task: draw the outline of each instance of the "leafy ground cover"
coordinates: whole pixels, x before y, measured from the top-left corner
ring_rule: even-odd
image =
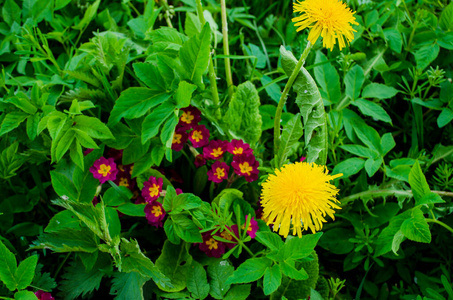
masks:
[[[0,35],[0,299],[207,299],[453,299],[452,277],[453,243],[453,66],[453,4],[449,1],[337,1],[207,0],[141,1],[1,0]],[[319,23],[334,31],[315,31]]]

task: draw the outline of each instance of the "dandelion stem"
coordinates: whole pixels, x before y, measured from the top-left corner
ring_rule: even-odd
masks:
[[[280,125],[282,112],[285,105],[286,101],[289,91],[298,75],[302,66],[303,66],[308,55],[313,45],[308,41],[307,45],[301,56],[290,77],[289,78],[280,98],[278,106],[276,112],[274,122],[274,157],[276,157],[278,153],[280,141]],[[275,167],[281,167],[280,165]]]
[[[234,89],[232,77],[231,67],[229,55],[229,50],[228,31],[227,16],[225,0],[221,0],[221,12],[222,24],[223,42],[223,46],[225,58],[224,57],[225,65],[226,78],[228,89],[228,96],[230,100],[233,94],[234,90]]]

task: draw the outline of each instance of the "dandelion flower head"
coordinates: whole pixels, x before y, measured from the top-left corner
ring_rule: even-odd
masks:
[[[345,47],[345,38],[348,43],[354,39],[353,31],[357,31],[351,27],[351,24],[359,25],[355,20],[354,13],[340,0],[326,0],[322,1],[318,0],[298,0],[294,5],[293,9],[294,13],[300,13],[300,15],[292,19],[298,31],[300,31],[306,28],[311,28],[307,39],[314,45],[320,35],[323,37],[323,46],[332,50],[337,39],[340,50]]]
[[[284,165],[280,170],[276,170],[275,175],[270,175],[266,181],[262,185],[261,204],[263,208],[263,217],[268,220],[267,225],[272,224],[274,231],[278,231],[280,235],[287,237],[292,225],[292,234],[301,237],[303,230],[309,229],[314,233],[322,229],[322,223],[327,221],[323,218],[327,215],[334,219],[334,209],[342,209],[334,202],[339,202],[335,197],[338,193],[338,189],[333,185],[329,183],[332,179],[339,178],[343,174],[329,175],[326,167],[318,165],[314,163],[296,162],[297,163]]]

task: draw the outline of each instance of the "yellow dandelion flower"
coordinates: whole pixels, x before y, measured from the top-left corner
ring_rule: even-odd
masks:
[[[333,185],[329,183],[332,179],[342,176],[342,174],[332,175],[328,175],[328,171],[325,166],[321,166],[314,163],[310,164],[305,162],[295,162],[297,163],[284,165],[281,170],[276,170],[276,175],[270,175],[266,181],[262,185],[261,204],[263,207],[263,217],[268,220],[266,224],[273,224],[273,230],[278,232],[282,236],[287,237],[292,224],[293,235],[302,236],[302,230],[306,230],[309,228],[314,233],[322,229],[322,223],[327,221],[323,218],[328,215],[334,220],[334,209],[342,209],[334,203],[339,201],[334,198],[338,194],[338,189]]]
[[[292,19],[292,22],[296,23],[297,31],[300,31],[306,28],[311,28],[309,33],[308,40],[314,45],[320,35],[323,37],[323,46],[332,50],[337,39],[340,50],[345,47],[345,37],[348,43],[354,39],[353,31],[357,31],[351,27],[351,24],[359,25],[355,20],[354,13],[344,3],[339,0],[326,0],[322,1],[318,0],[307,0],[303,1],[299,0],[294,5],[293,9],[294,13],[301,13],[301,15]]]

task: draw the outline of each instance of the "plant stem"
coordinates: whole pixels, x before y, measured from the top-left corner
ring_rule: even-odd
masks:
[[[221,15],[222,23],[223,43],[224,55],[226,56],[224,60],[225,62],[225,66],[226,78],[228,89],[228,96],[230,100],[232,96],[234,91],[231,68],[230,59],[228,56],[230,55],[229,50],[228,33],[227,16],[225,0],[221,0]]]
[[[218,92],[217,84],[216,80],[217,78],[214,67],[212,57],[210,53],[209,60],[209,78],[211,85],[212,101],[213,99],[214,106],[216,106],[215,116],[217,120],[221,119],[221,115],[219,106],[220,102]],[[203,14],[203,9],[202,7],[201,0],[196,0],[198,17],[202,26],[206,23],[206,21]]]
[[[426,221],[427,222],[435,223],[439,225],[440,225],[445,228],[453,234],[453,228],[452,228],[446,224],[436,219],[433,219],[427,218]]]
[[[60,271],[69,257],[71,253],[72,252],[68,252],[61,264],[59,266],[56,272],[55,273],[54,278],[58,278],[57,277]]]
[[[308,41],[307,45],[293,71],[289,78],[280,98],[278,106],[276,112],[274,120],[274,157],[277,155],[279,147],[280,139],[280,125],[282,112],[285,105],[286,101],[289,91],[298,75],[302,66],[303,66],[308,55],[313,45]]]

